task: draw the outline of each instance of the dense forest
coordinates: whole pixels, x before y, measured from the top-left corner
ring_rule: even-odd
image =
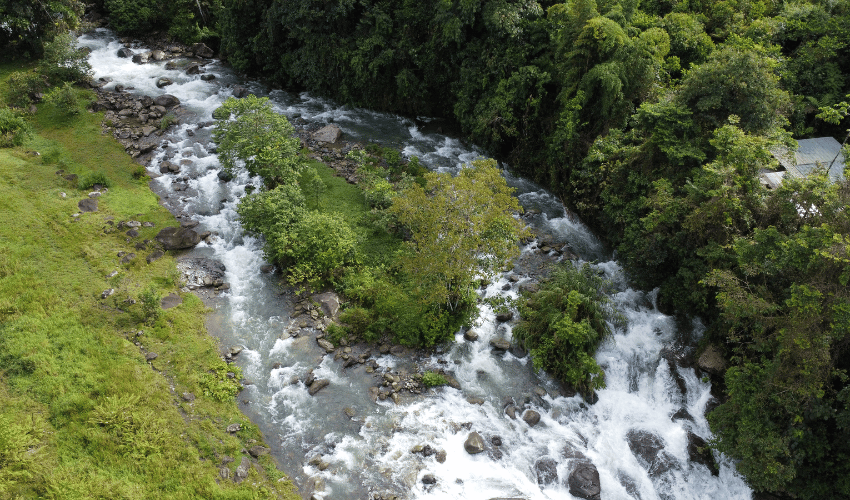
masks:
[[[159,30],[185,42],[205,41],[239,71],[264,76],[286,88],[302,88],[355,105],[406,114],[440,116],[456,121],[464,135],[510,165],[512,169],[549,187],[613,246],[637,286],[660,289],[660,304],[669,311],[703,316],[709,326],[705,341],[719,347],[727,359],[724,402],[709,415],[717,449],[738,460],[738,469],[755,490],[793,498],[850,497],[850,387],[847,382],[850,325],[849,186],[818,172],[804,179],[787,178],[779,188],[768,191],[758,180],[759,172],[779,168],[773,151],[794,147],[794,139],[825,136],[846,140],[850,87],[850,1],[770,1],[576,0],[565,3],[523,0],[334,0],[319,2],[300,0],[179,0],[162,9],[156,0],[99,0],[91,8],[104,13],[118,32],[137,33]],[[36,7],[20,1],[21,8],[2,11],[4,41],[21,54],[39,55],[38,30],[53,26]],[[44,2],[67,23],[83,12],[74,0]],[[15,31],[25,16],[36,20],[26,29]]]

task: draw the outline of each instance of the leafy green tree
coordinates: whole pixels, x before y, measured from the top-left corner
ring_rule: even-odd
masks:
[[[450,311],[458,310],[471,302],[477,276],[492,277],[519,253],[518,240],[524,234],[521,222],[513,215],[521,210],[517,200],[501,175],[495,160],[476,160],[456,176],[444,173],[429,173],[425,176],[428,185],[424,188],[415,183],[394,199],[389,210],[410,233],[407,252],[402,258],[402,266],[417,288],[415,295],[424,303]]]
[[[562,383],[580,392],[587,397],[596,390],[605,386],[604,373],[593,358],[600,343],[612,333],[607,322],[616,318],[610,301],[605,294],[606,284],[588,264],[578,267],[568,264],[557,267],[541,285],[540,290],[527,296],[525,301],[519,302],[520,321],[514,330],[514,336],[531,354],[536,368],[545,370]]]
[[[92,69],[87,59],[87,54],[85,50],[77,46],[76,38],[70,33],[66,32],[55,36],[53,40],[44,45],[44,55],[39,64],[39,71],[48,77],[52,84],[58,84],[64,82],[79,82],[85,80],[91,76]]]
[[[77,27],[84,9],[83,3],[77,0],[4,0],[0,5],[0,45],[3,49],[3,57],[13,57],[36,58],[41,57],[44,43],[50,41],[56,35]]]
[[[300,144],[299,140],[293,136],[294,129],[285,117],[275,112],[268,98],[258,98],[252,94],[243,99],[228,98],[221,107],[215,110],[214,117],[218,120],[213,136],[218,145],[219,159],[225,170],[232,172],[241,160],[250,174],[261,176],[267,187],[272,188],[279,184],[291,184],[297,182],[304,163],[299,154]]]

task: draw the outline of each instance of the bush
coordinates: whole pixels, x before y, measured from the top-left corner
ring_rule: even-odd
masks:
[[[157,320],[162,313],[161,304],[161,295],[153,285],[148,288],[139,295],[142,311],[142,320],[150,325]]]
[[[171,126],[178,123],[178,120],[175,114],[169,112],[161,118],[159,126],[160,131],[165,131]]]
[[[33,72],[28,72],[18,71],[10,74],[6,82],[7,89],[5,95],[6,102],[9,106],[19,108],[25,109],[33,102],[33,98],[37,96],[47,88],[47,84],[44,78]]]
[[[449,384],[445,376],[441,374],[436,372],[428,371],[423,374],[422,378],[422,382],[425,386],[430,387],[446,385]]]
[[[30,125],[24,118],[7,108],[0,108],[0,147],[5,147],[18,146],[23,144],[24,140],[32,136],[32,131]]]
[[[53,89],[44,96],[44,101],[56,107],[56,109],[65,114],[79,114],[79,101],[71,82],[67,82],[63,85]]]
[[[81,176],[78,181],[78,189],[83,190],[87,190],[93,188],[96,184],[105,187],[111,187],[112,183],[103,172],[90,172]]]
[[[588,396],[596,389],[604,387],[604,374],[594,359],[595,351],[604,338],[611,333],[607,321],[616,317],[609,299],[603,293],[606,284],[588,264],[578,267],[568,264],[557,268],[541,285],[540,290],[519,305],[521,320],[514,330],[514,338],[531,353],[535,367],[546,371],[561,382]]]
[[[265,233],[268,239],[267,246],[271,246],[271,253],[289,268],[289,278],[292,283],[306,283],[312,286],[317,285],[329,279],[345,264],[354,262],[356,239],[354,232],[343,219],[341,215],[311,211],[305,213],[303,217],[288,228],[270,233]]]

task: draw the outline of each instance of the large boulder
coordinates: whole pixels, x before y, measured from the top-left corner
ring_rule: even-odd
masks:
[[[678,467],[678,462],[676,458],[664,450],[664,444],[660,437],[647,431],[631,429],[626,436],[629,447],[640,463],[648,472],[651,477],[657,477],[663,475],[669,471]]]
[[[181,104],[178,98],[172,95],[168,94],[164,94],[154,98],[154,105],[161,106],[166,108],[175,106]]]
[[[132,58],[134,54],[132,50],[129,48],[124,47],[124,48],[119,49],[117,52],[117,56],[120,58]]]
[[[313,133],[312,138],[317,141],[328,143],[334,143],[338,140],[342,133],[341,129],[337,125],[333,124],[330,124],[326,126]]]
[[[308,392],[312,397],[322,389],[328,386],[331,382],[327,379],[319,379],[312,382],[309,387]]]
[[[699,358],[697,363],[700,369],[712,375],[721,376],[725,374],[726,368],[726,362],[720,349],[716,346],[710,345],[702,354]]]
[[[483,452],[485,448],[485,444],[483,438],[479,433],[475,432],[471,432],[468,437],[464,443],[464,449],[470,454],[477,454]]]
[[[528,409],[530,410],[526,410],[522,416],[522,419],[530,426],[535,426],[541,420],[541,415],[537,411]]]
[[[190,50],[195,56],[205,58],[213,58],[214,54],[213,50],[204,44],[199,42],[191,46]]]
[[[597,468],[590,462],[582,460],[570,474],[567,481],[570,494],[576,497],[588,500],[601,500],[601,484]]]
[[[692,432],[688,432],[688,453],[691,462],[705,465],[710,471],[712,475],[717,476],[719,475],[719,469],[717,464],[706,441],[702,438]]]
[[[340,305],[339,298],[336,293],[330,292],[313,295],[312,300],[318,304],[325,317],[335,320],[339,312]]]
[[[197,245],[201,240],[200,235],[192,229],[180,227],[167,227],[160,231],[155,238],[166,250],[174,250],[191,248]]]
[[[235,86],[232,92],[232,96],[240,99],[248,96],[249,92],[245,87],[241,86]]]
[[[133,62],[137,64],[143,64],[147,63],[151,56],[151,52],[148,51],[143,53],[135,54],[132,57],[132,62]]]

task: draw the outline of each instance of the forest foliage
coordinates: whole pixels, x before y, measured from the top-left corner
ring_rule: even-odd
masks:
[[[845,445],[848,439],[846,276],[846,187],[820,176],[790,181],[772,192],[759,184],[758,173],[779,167],[772,151],[794,146],[794,139],[831,134],[842,141],[849,123],[845,113],[826,121],[824,111],[840,106],[850,91],[850,6],[849,2],[728,0],[721,2],[671,2],[656,0],[575,0],[565,3],[523,0],[269,2],[258,0],[223,0],[219,28],[222,54],[239,70],[263,74],[286,86],[304,88],[353,104],[403,113],[444,116],[457,122],[465,135],[522,174],[546,184],[612,244],[638,287],[660,287],[659,302],[663,310],[702,315],[710,324],[706,340],[722,346],[731,362],[726,378],[728,398],[711,416],[717,448],[738,460],[738,468],[756,490],[816,499],[830,491],[850,495]]]

